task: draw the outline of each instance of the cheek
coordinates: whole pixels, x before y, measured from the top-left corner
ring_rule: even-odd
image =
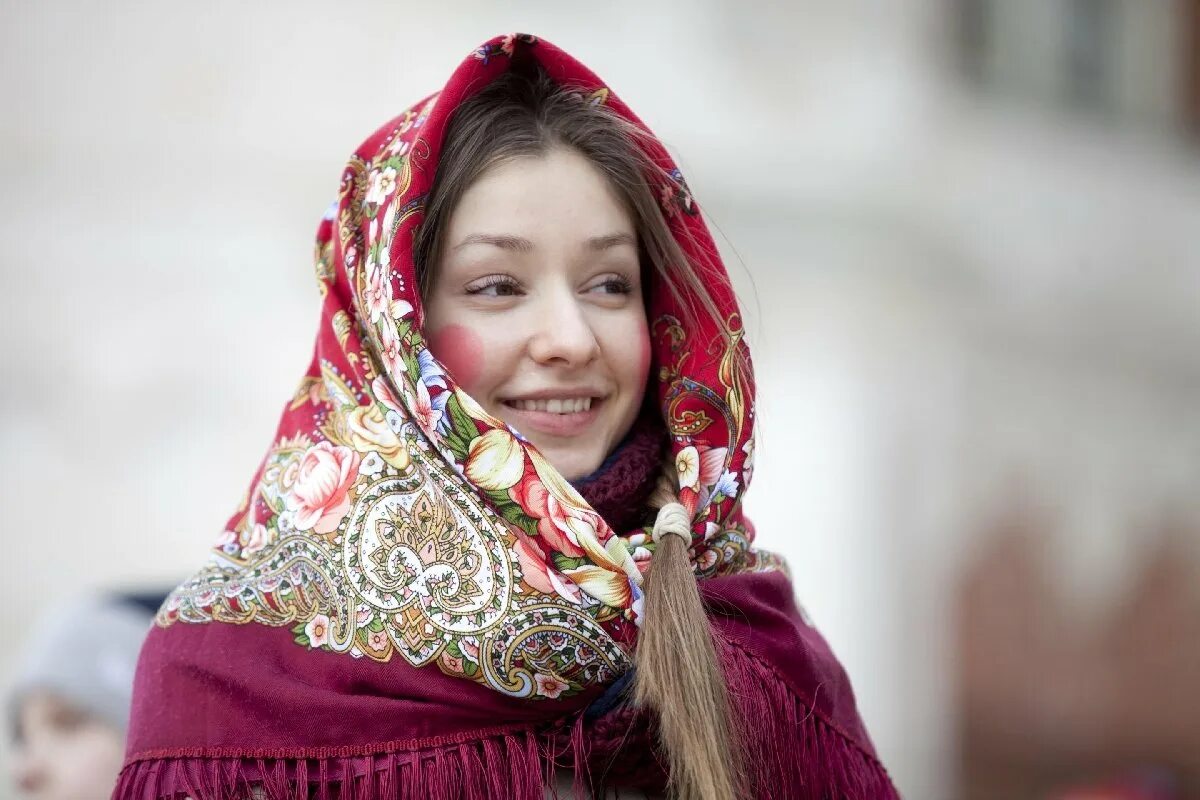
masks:
[[[64,745],[62,752],[71,752],[69,762],[72,764],[70,778],[72,785],[78,788],[79,793],[71,796],[89,796],[97,783],[109,780],[120,771],[123,755],[123,737],[112,730],[101,726],[94,726],[92,730],[80,732]]]
[[[650,367],[652,354],[652,347],[648,331],[643,330],[643,334],[639,342],[638,359],[638,366],[639,374],[648,378],[648,372]]]
[[[634,318],[623,325],[610,327],[611,334],[606,338],[605,348],[609,353],[618,354],[614,358],[614,371],[622,376],[622,380],[634,395],[639,396],[647,388],[649,370],[652,358],[652,349],[647,326],[644,318]]]
[[[472,330],[462,325],[450,324],[435,331],[430,335],[429,348],[432,353],[446,368],[455,382],[469,392],[481,375],[483,363],[483,347],[481,338]]]

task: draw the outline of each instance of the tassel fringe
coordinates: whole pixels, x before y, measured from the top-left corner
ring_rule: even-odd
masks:
[[[743,748],[742,785],[752,788],[745,796],[778,800],[901,800],[886,770],[874,754],[800,697],[772,667],[733,642],[725,641],[721,643],[723,666],[730,698],[738,725],[738,741]]]
[[[347,800],[406,800],[413,797],[431,800],[487,800],[491,798],[512,798],[516,800],[544,800],[546,785],[553,785],[552,760],[544,758],[543,743],[534,732],[528,730],[408,752],[311,758],[268,758],[177,756],[139,760],[127,764],[118,779],[112,800]]]

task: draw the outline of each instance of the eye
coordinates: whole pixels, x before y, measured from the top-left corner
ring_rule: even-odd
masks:
[[[509,275],[489,275],[467,286],[466,291],[468,295],[491,297],[509,297],[521,294],[521,285]]]
[[[611,275],[605,277],[588,288],[588,292],[597,292],[602,294],[625,295],[631,294],[634,288],[632,283],[628,278],[618,275]]]
[[[48,722],[51,727],[62,732],[71,732],[84,726],[89,720],[88,714],[70,707],[62,706],[54,709],[49,717]]]

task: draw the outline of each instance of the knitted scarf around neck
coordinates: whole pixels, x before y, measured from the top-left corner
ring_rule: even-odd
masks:
[[[691,556],[721,656],[752,797],[887,798],[896,796],[859,718],[846,674],[817,631],[799,613],[781,560],[753,546],[754,531],[741,508],[753,471],[754,386],[739,311],[725,270],[682,175],[656,139],[639,143],[656,166],[647,176],[679,245],[695,265],[720,316],[686,326],[683,299],[655,280],[646,287],[652,349],[650,403],[658,416],[640,424],[599,473],[572,486],[523,437],[475,403],[428,351],[411,250],[449,119],[463,101],[515,64],[534,62],[555,82],[646,128],[601,80],[565,52],[530,35],[492,38],[466,56],[442,90],[389,121],[358,148],[342,173],[338,201],[317,230],[316,271],[323,308],[312,362],[283,411],[272,445],[206,563],[168,597],[143,648],[137,676],[126,763],[114,796],[122,800],[264,798],[541,798],[556,768],[571,768],[581,780],[662,790],[662,777],[646,713],[612,700],[613,688],[630,671],[641,619],[642,583],[654,549],[646,498],[665,458],[678,476],[678,497],[692,518]]]

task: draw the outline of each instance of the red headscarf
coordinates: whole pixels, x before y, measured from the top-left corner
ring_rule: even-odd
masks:
[[[550,44],[522,34],[489,40],[466,58],[441,91],[389,122],[359,147],[342,174],[338,203],[318,228],[315,268],[324,305],[312,363],[284,412],[272,445],[208,563],[169,597],[144,648],[138,674],[126,765],[114,797],[144,800],[187,794],[195,800],[230,797],[251,788],[273,799],[325,792],[340,797],[539,797],[555,762],[606,770],[615,783],[662,786],[644,715],[628,708],[601,715],[582,711],[631,667],[641,609],[641,585],[654,545],[647,529],[617,530],[519,434],[481,409],[426,349],[412,248],[448,122],[461,102],[523,58],[536,62],[554,82],[645,127],[590,70]],[[679,171],[655,139],[642,145],[658,168],[649,176],[670,227],[701,276],[719,318],[689,325],[674,292],[654,280],[648,287],[655,387],[684,506],[692,516],[693,556],[739,718],[754,721],[740,732],[755,796],[880,798],[894,793],[859,720],[846,676],[819,634],[800,617],[780,559],[752,548],[753,532],[740,507],[752,473],[754,392],[739,311],[725,269]]]

